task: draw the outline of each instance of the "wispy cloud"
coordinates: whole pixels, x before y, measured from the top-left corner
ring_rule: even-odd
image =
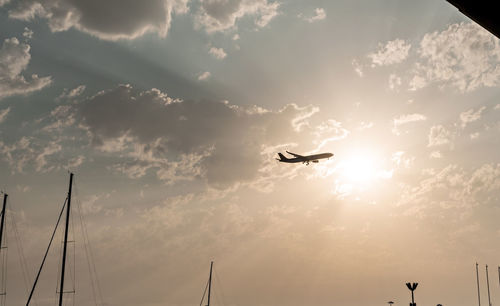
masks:
[[[10,111],[10,107],[9,107],[5,109],[1,109],[0,112],[0,123],[1,123],[5,120],[7,116]]]
[[[394,134],[398,135],[400,134],[399,127],[413,122],[424,121],[428,118],[424,115],[416,113],[412,114],[401,115],[398,117],[393,119],[393,123],[394,127],[392,131],[393,131]]]
[[[313,23],[322,20],[326,19],[327,16],[325,10],[322,8],[316,8],[314,11],[314,15],[307,17],[302,14],[299,14],[299,18],[301,18],[306,21],[310,23]]]
[[[475,111],[473,110],[475,109],[471,109],[460,114],[461,127],[464,128],[470,123],[476,121],[480,119],[481,117],[482,112],[484,111],[486,107],[482,107]]]

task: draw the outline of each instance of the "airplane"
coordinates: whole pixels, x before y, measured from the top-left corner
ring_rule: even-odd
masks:
[[[289,158],[285,157],[282,153],[278,153],[278,154],[280,158],[276,158],[277,161],[288,163],[297,163],[301,162],[307,165],[309,165],[310,162],[317,163],[319,162],[319,159],[329,158],[333,156],[335,154],[329,153],[325,153],[310,155],[305,156],[293,153],[286,151],[286,153],[287,153],[294,156],[294,158]]]

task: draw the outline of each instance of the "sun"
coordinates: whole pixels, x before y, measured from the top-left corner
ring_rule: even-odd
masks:
[[[375,179],[378,173],[376,161],[374,157],[370,155],[366,154],[356,154],[351,156],[344,160],[340,161],[337,167],[340,174],[344,179],[350,182],[355,183],[367,183]]]

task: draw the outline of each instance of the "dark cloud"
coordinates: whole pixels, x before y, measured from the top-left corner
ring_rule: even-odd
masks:
[[[191,100],[183,101],[173,99],[156,89],[142,92],[135,92],[130,85],[121,85],[116,88],[101,92],[76,106],[78,120],[88,130],[93,146],[112,152],[127,152],[129,158],[133,159],[133,177],[142,176],[148,168],[157,168],[157,176],[167,181],[180,176],[186,178],[190,172],[195,176],[202,176],[214,187],[228,187],[238,183],[247,182],[258,178],[260,168],[264,161],[263,149],[267,147],[294,141],[301,133],[297,127],[316,112],[316,108],[310,106],[301,108],[295,105],[288,105],[279,111],[271,111],[260,108],[244,108],[224,102],[206,100],[196,101]],[[176,169],[175,173],[169,173],[168,168]]]
[[[142,35],[147,32],[156,32],[162,37],[166,36],[170,26],[172,13],[183,13],[187,11],[187,0],[146,0],[142,1],[130,0],[108,0],[104,1],[94,0],[22,0],[17,2],[9,12],[9,17],[24,20],[31,20],[37,17],[46,18],[52,31],[64,31],[73,27],[81,31],[89,33],[103,39],[111,40],[122,39],[132,39]]]

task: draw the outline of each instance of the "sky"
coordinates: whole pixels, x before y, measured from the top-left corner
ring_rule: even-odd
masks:
[[[475,265],[478,261],[482,302],[487,301],[485,265],[489,265],[492,304],[500,299],[498,267],[500,216],[500,41],[443,0],[375,0],[371,1],[269,0],[0,0],[0,189],[8,194],[7,239],[7,304],[24,304],[67,194],[69,171],[75,173],[68,267],[66,301],[78,305],[195,305],[201,300],[208,277],[210,262],[214,260],[213,305],[335,305],[344,306],[406,304],[411,298],[405,282],[418,282],[415,301],[420,305],[473,306],[477,301]],[[60,225],[35,292],[36,305],[53,305],[56,299],[62,232]],[[311,165],[278,163],[275,158],[286,150],[301,154],[332,152],[334,157]]]

